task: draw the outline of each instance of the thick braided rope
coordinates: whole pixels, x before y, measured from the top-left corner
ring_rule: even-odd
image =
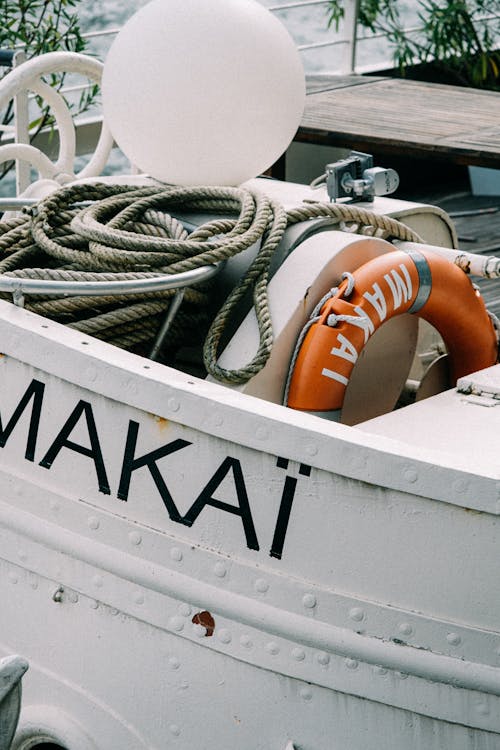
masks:
[[[281,240],[287,225],[286,212],[280,204],[268,201],[268,225],[263,235],[259,252],[248,269],[242,281],[231,292],[213,322],[206,337],[203,352],[204,365],[211,375],[222,382],[233,384],[244,383],[263,368],[270,354],[273,342],[273,336],[267,289],[270,262],[273,254]],[[250,288],[253,288],[253,299],[259,331],[259,346],[253,358],[245,367],[235,370],[224,368],[218,364],[219,348],[227,323],[233,312]]]
[[[287,215],[289,225],[315,218],[334,218],[340,221],[354,222],[360,227],[367,226],[382,230],[386,236],[396,239],[414,242],[422,242],[420,236],[409,227],[396,219],[350,204],[345,204],[333,203],[308,203],[288,211]]]
[[[50,234],[51,215],[65,209],[69,200],[87,200],[93,197],[81,189],[76,195],[72,188],[59,191],[44,202],[33,219],[33,235],[49,255],[62,262],[76,264],[80,267],[114,270],[132,262],[135,268],[153,268],[164,273],[176,273],[209,264],[222,262],[261,240],[261,248],[242,280],[226,301],[214,321],[205,341],[204,360],[208,371],[223,382],[244,382],[261,369],[267,360],[273,341],[267,294],[268,269],[271,258],[285,231],[287,220],[283,207],[263,195],[238,188],[188,188],[170,187],[160,191],[156,188],[146,188],[132,191],[128,196],[123,189],[118,195],[112,194],[77,213],[71,220],[71,231],[88,242],[88,251],[65,246]],[[260,344],[252,361],[244,368],[235,372],[225,370],[217,365],[219,343],[232,312],[249,289],[252,288],[260,335]],[[139,234],[136,228],[144,229],[141,218],[168,209],[205,211],[236,214],[234,219],[221,218],[207,222],[190,234],[176,230],[173,237]],[[155,227],[165,224],[155,216]]]
[[[12,277],[74,281],[103,281],[130,280],[157,276],[158,272],[149,271],[137,272],[130,263],[113,264],[116,273],[81,270],[98,266],[90,255],[86,238],[72,232],[69,225],[77,210],[69,208],[74,201],[93,200],[103,196],[113,196],[117,193],[126,192],[130,201],[133,191],[117,187],[86,185],[67,189],[38,204],[31,219],[4,222],[4,231],[0,239],[5,241],[0,262],[0,272]],[[120,296],[116,295],[93,297],[69,297],[63,300],[35,297],[28,300],[27,308],[61,321],[84,332],[104,338],[98,331],[105,333],[111,326],[123,333],[122,345],[129,345],[131,339],[126,330],[138,316],[133,311],[138,309],[143,320],[155,320],[158,325],[169,306],[173,291],[141,294],[142,308],[132,308],[137,302],[137,295]],[[140,231],[177,237],[188,235],[178,220],[146,213]],[[207,296],[199,291],[187,290],[183,301],[184,319],[193,305],[206,307]],[[141,336],[134,335],[134,341],[152,339],[156,330],[147,327]],[[43,267],[36,267],[41,260]],[[195,317],[199,328],[199,316]]]
[[[175,273],[226,260],[257,242],[261,247],[241,281],[230,294],[212,323],[204,344],[204,361],[207,371],[224,383],[244,383],[262,368],[269,356],[273,340],[267,293],[270,260],[288,225],[325,216],[341,222],[356,222],[349,231],[362,231],[368,227],[385,235],[411,241],[421,240],[414,232],[398,221],[355,206],[342,204],[309,203],[286,213],[282,206],[259,193],[240,188],[130,187],[98,183],[67,186],[37,204],[30,221],[15,219],[0,229],[0,272],[22,278],[54,278],[70,280],[100,280],[142,278],[168,273]],[[251,289],[261,338],[258,350],[248,365],[237,370],[227,370],[217,364],[221,341],[228,322],[238,304]],[[148,301],[141,306],[135,294],[128,319],[133,334],[127,334],[127,307],[116,312],[106,309],[89,320],[78,320],[67,324],[100,336],[105,329],[123,331],[126,342],[143,338],[144,332],[138,333],[136,320],[142,316],[151,320],[160,316],[160,298],[171,294],[148,294]],[[50,314],[82,314],[87,305],[81,297],[33,302],[31,309],[44,310]],[[170,212],[206,211],[215,214],[231,214],[207,221],[188,235],[181,222],[170,216]],[[88,298],[95,305],[105,307],[120,298],[114,296],[102,299]],[[82,201],[95,201],[88,207],[78,211],[72,204]],[[198,293],[187,298],[200,303],[204,295]],[[39,260],[44,255],[44,268],[29,261]]]
[[[22,231],[22,241],[3,249],[4,258],[0,263],[0,272],[19,278],[33,278],[75,280],[107,280],[151,277],[159,273],[174,273],[225,260],[258,241],[268,230],[273,214],[270,201],[263,196],[234,188],[133,188],[118,186],[84,184],[62,189],[38,204],[32,215],[29,231],[17,220],[12,230]],[[282,228],[277,237],[272,232],[264,251],[252,266],[240,287],[240,296],[235,295],[236,303],[249,287],[254,286],[266,355],[260,358],[259,370],[267,358],[272,341],[271,323],[267,306],[266,279],[258,279],[262,268],[266,270],[274,247],[279,243],[286,224],[283,209],[276,205],[276,212],[282,214]],[[82,314],[86,307],[86,299],[103,308],[112,298],[100,298],[30,301],[30,308],[52,315]],[[180,222],[164,213],[166,209],[199,210],[234,214],[235,218],[217,218],[202,225],[189,236]],[[105,311],[91,319],[67,324],[96,335],[101,328],[124,325],[124,313]],[[142,310],[145,316],[155,316],[159,311],[156,295]],[[30,258],[39,260],[40,251],[45,252],[48,268],[30,265]],[[85,210],[77,211],[71,207],[76,201],[98,201]],[[187,293],[186,301],[200,303],[201,294]],[[136,317],[131,310],[130,318]]]

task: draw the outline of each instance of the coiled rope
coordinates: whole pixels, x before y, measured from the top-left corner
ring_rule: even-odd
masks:
[[[204,340],[203,354],[206,370],[220,381],[234,384],[246,382],[263,367],[270,353],[273,339],[267,292],[270,261],[288,225],[317,218],[329,218],[348,230],[417,242],[421,239],[409,228],[395,220],[352,205],[329,203],[309,203],[286,212],[282,205],[258,192],[242,188],[219,187],[135,187],[94,183],[68,186],[57,191],[36,205],[27,216],[0,222],[0,274],[21,279],[30,278],[69,281],[102,281],[138,279],[177,273],[210,264],[221,263],[260,241],[260,249],[245,274],[229,295],[212,322]],[[102,297],[66,297],[61,295],[26,298],[26,308],[122,347],[142,352],[140,347],[154,339],[174,293],[169,290],[138,295],[110,295]],[[217,365],[222,335],[237,306],[250,289],[259,327],[260,344],[254,357],[246,366],[237,370],[228,370]],[[208,289],[199,287],[187,289],[181,312],[169,333],[169,342],[175,344],[206,331],[210,297]],[[172,213],[207,212],[218,216],[189,233]],[[82,209],[74,204],[89,201],[94,203]]]

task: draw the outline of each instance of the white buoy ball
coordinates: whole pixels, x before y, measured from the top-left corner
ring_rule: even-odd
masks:
[[[132,163],[153,177],[169,183],[187,185],[237,185],[265,171],[286,150],[300,122],[305,100],[304,74],[296,47],[282,23],[254,0],[154,0],[137,12],[122,28],[111,47],[104,65],[102,92],[104,117],[118,145]]]

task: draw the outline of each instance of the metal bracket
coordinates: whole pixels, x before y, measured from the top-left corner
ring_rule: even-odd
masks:
[[[372,155],[352,150],[349,156],[344,159],[326,165],[326,185],[328,194],[331,201],[335,201],[341,198],[350,198],[352,202],[363,201],[373,202],[375,195],[386,195],[395,191],[399,185],[399,177],[396,171],[390,168],[374,167]]]

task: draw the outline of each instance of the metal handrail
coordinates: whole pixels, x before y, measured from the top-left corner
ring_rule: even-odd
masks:
[[[288,9],[301,8],[301,7],[323,5],[328,5],[329,0],[296,0],[293,2],[285,3],[280,5],[268,6],[267,9],[272,12],[277,12]]]
[[[34,279],[29,279],[0,275],[0,292],[12,293],[16,305],[23,306],[23,298],[25,294],[32,295],[92,296],[101,296],[121,294],[136,294],[177,289],[204,282],[214,277],[219,271],[219,265],[208,265],[175,274],[161,275],[149,278],[109,281],[70,281]]]
[[[351,40],[347,38],[342,38],[334,40],[329,40],[318,42],[313,42],[300,45],[296,45],[299,52],[318,48],[350,44]]]
[[[278,13],[282,11],[298,9],[305,7],[320,6],[327,6],[329,0],[292,0],[294,1],[281,4],[268,6],[267,10],[274,13]],[[345,39],[331,39],[324,42],[298,45],[299,51],[305,51],[321,47],[336,46],[343,44],[352,43],[351,38]],[[82,37],[89,40],[97,38],[116,35],[121,29],[121,27],[110,28],[82,33]],[[356,35],[356,42],[364,42],[382,38],[387,35],[382,32],[377,33]],[[493,12],[489,12],[477,18],[478,22],[488,21],[496,18],[500,18],[500,13]],[[404,33],[415,33],[422,30],[423,26],[410,26],[403,29]],[[89,87],[84,84],[70,88],[73,91],[81,91]],[[16,45],[15,49],[22,49],[22,45]]]

